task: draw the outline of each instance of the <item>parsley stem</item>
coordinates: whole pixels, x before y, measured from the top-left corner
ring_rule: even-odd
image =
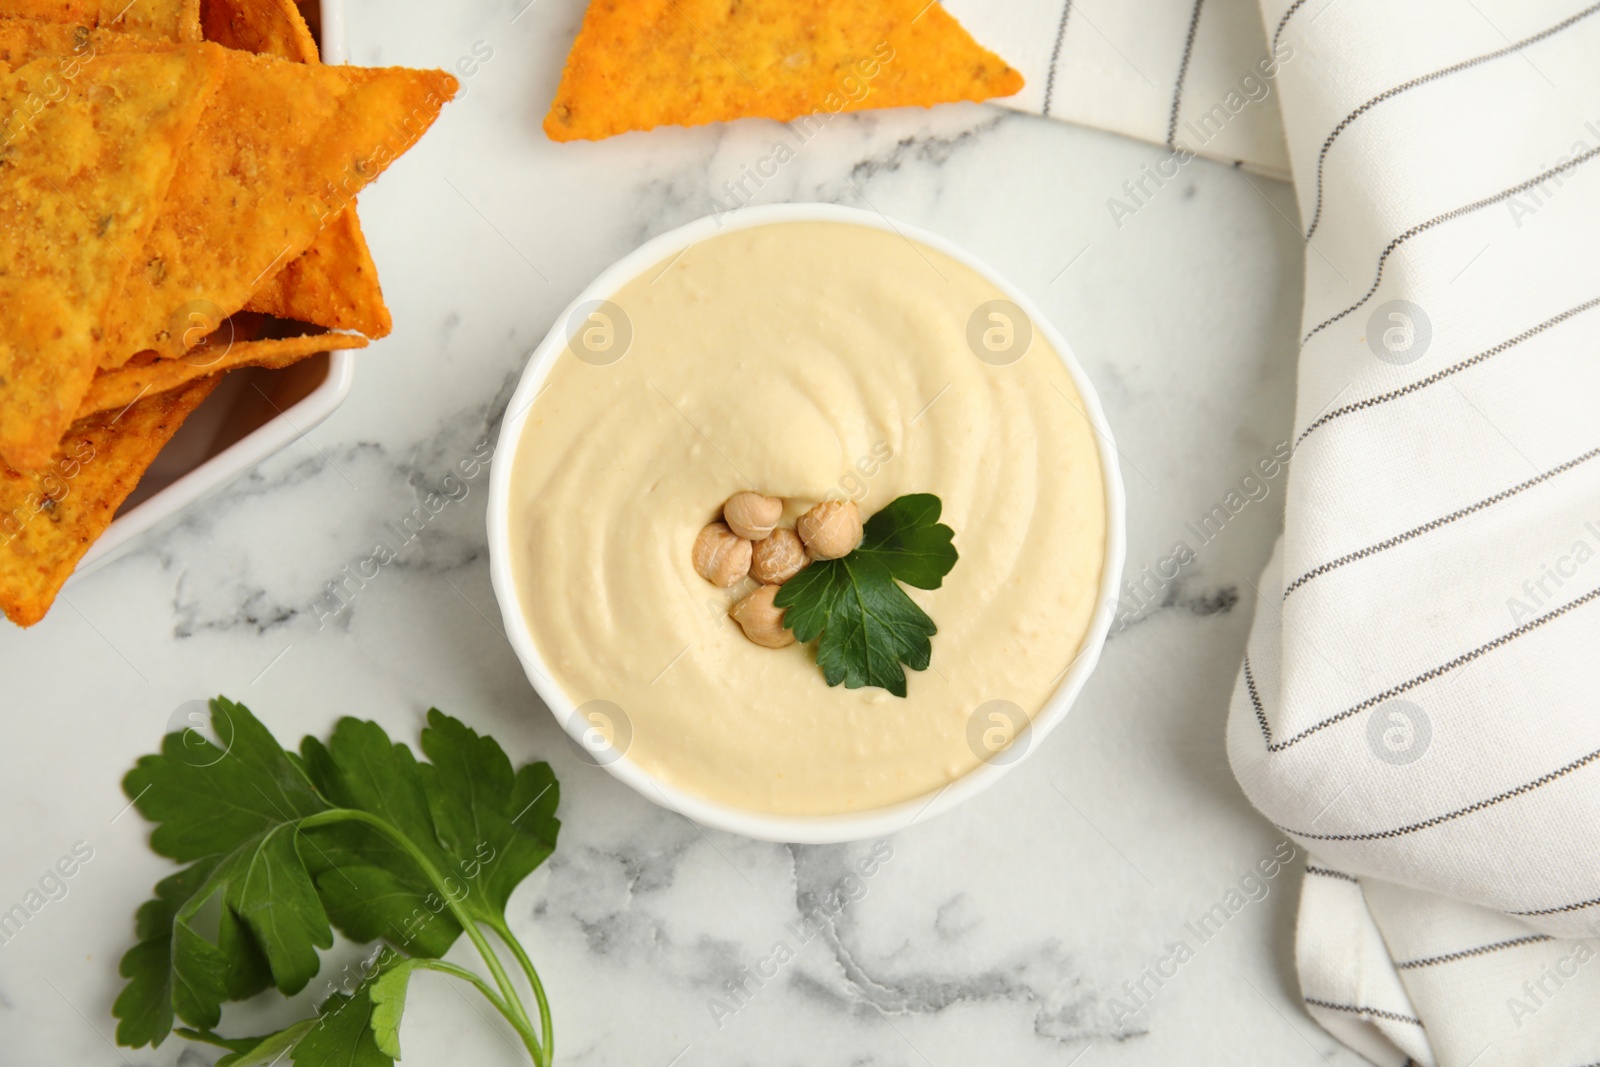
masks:
[[[543,985],[533,964],[518,940],[503,919],[495,919],[488,924],[510,949],[529,981],[536,999],[540,1017],[545,1067],[553,1061],[553,1027],[550,1009]]]
[[[436,971],[456,977],[472,984],[506,1019],[518,1033],[526,1045],[532,1042],[528,1049],[534,1055],[536,1063],[541,1063],[537,1039],[532,1033],[531,1024],[519,1020],[508,1004],[477,974],[467,969],[442,960],[423,958],[413,958],[413,967]]]
[[[385,820],[358,809],[334,808],[300,819],[299,826],[301,830],[342,821],[353,821],[369,826],[389,839],[413,860],[443,900],[462,929],[473,942],[491,973],[509,1011],[508,1018],[521,1024],[517,1028],[536,1064],[545,1065],[548,1061],[533,1034],[532,1022],[513,985],[478,924],[450,895],[442,878],[426,855],[403,833]]]

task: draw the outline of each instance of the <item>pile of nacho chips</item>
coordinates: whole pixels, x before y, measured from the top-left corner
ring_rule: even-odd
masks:
[[[591,0],[543,129],[554,140],[594,139],[665,125],[690,126],[745,117],[800,120],[803,139],[839,111],[984,100],[1017,93],[1024,85],[1022,75],[976,41],[934,0]]]
[[[295,0],[0,0],[0,214],[0,590],[0,607],[13,622],[28,626],[42,618],[71,571],[181,422],[232,368],[282,366],[330,349],[359,348],[392,325],[354,208],[354,197],[429,127],[458,84],[443,72],[324,66]]]

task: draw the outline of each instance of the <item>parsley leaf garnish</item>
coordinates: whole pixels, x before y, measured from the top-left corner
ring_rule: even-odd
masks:
[[[785,583],[773,602],[785,610],[784,624],[803,643],[820,637],[816,656],[828,685],[878,686],[897,696],[906,697],[906,678],[902,664],[918,671],[927,669],[931,660],[931,637],[938,631],[932,619],[899,587],[898,581],[921,589],[937,589],[958,559],[951,528],[938,522],[942,502],[933,494],[911,494],[897,498],[865,522],[862,543],[844,558],[814,562]]]
[[[498,743],[434,709],[421,736],[424,763],[372,722],[341,718],[326,744],[307,736],[296,754],[285,750],[244,706],[219,698],[211,702],[214,743],[193,730],[167,735],[160,754],[142,757],[123,783],[139,812],[157,824],[150,841],[156,852],[189,865],[164,879],[136,914],[136,944],[121,960],[127,985],[114,1004],[120,1044],[159,1045],[181,1019],[180,1035],[226,1048],[225,1067],[275,1063],[390,1066],[399,1054],[398,1034],[409,975],[416,969],[439,970],[474,985],[515,1029],[538,1067],[551,1063],[551,1026],[548,1005],[535,969],[505,921],[505,904],[516,885],[549,856],[557,843],[559,787],[547,763],[529,764],[515,771]],[[325,999],[315,1017],[261,1037],[231,1038],[214,1033],[224,1004],[275,987],[284,995],[302,991],[321,967],[317,949],[330,947],[334,928],[354,940],[385,942],[358,979]],[[484,931],[498,935],[534,989],[538,1019],[528,1013]],[[439,959],[466,932],[491,972],[493,986],[471,970]]]

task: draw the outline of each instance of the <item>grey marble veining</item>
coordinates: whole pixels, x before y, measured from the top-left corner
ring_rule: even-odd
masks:
[[[54,858],[82,840],[95,851],[68,889],[0,948],[0,1061],[21,1063],[204,1064],[212,1057],[174,1040],[155,1051],[115,1052],[105,1039],[133,911],[163,871],[117,783],[185,701],[222,691],[251,705],[289,742],[355,713],[412,742],[427,706],[437,705],[496,735],[517,760],[549,758],[563,782],[561,847],[513,896],[510,916],[551,990],[560,1063],[660,1065],[1031,1065],[1355,1063],[1299,1009],[1290,947],[1299,875],[1295,860],[1222,929],[1202,939],[1192,924],[1278,846],[1280,837],[1246,805],[1227,770],[1221,730],[1255,595],[1253,583],[1280,525],[1285,474],[1254,475],[1289,432],[1302,251],[1288,188],[1198,160],[1119,226],[1105,205],[1161,148],[976,105],[838,117],[757,185],[746,176],[789,135],[763,121],[554,146],[537,129],[583,6],[576,0],[470,0],[447,6],[354,1],[349,15],[354,62],[450,66],[480,40],[494,50],[432,133],[361,199],[362,216],[395,316],[396,332],[361,355],[352,398],[324,425],[79,584],[34,631],[0,633],[11,743],[0,750],[0,905],[21,897]],[[1129,500],[1129,579],[1150,571],[1073,713],[1028,762],[975,802],[878,844],[793,848],[699,829],[582,763],[528,687],[502,636],[486,570],[485,473],[465,478],[461,467],[494,432],[522,363],[564,304],[603,267],[647,238],[730,203],[731,187],[742,204],[818,199],[880,210],[963,243],[1030,293],[1064,332],[1099,389],[1117,438]],[[522,1058],[475,1006],[430,975],[413,992],[403,1033],[407,1064],[513,1064]],[[303,1009],[263,1000],[231,1009],[224,1026],[246,1033]],[[394,557],[337,601],[327,591],[382,541]],[[329,952],[330,971],[359,957],[357,945]]]

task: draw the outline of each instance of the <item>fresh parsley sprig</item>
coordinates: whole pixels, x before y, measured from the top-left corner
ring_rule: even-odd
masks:
[[[937,589],[958,559],[951,528],[938,522],[943,504],[933,494],[911,494],[895,499],[864,523],[862,544],[843,558],[813,562],[783,585],[773,604],[785,610],[784,624],[803,643],[820,637],[816,658],[828,685],[878,686],[903,699],[908,689],[903,665],[919,671],[927,669],[931,660],[931,637],[938,631],[932,619],[898,586],[897,581],[922,589]]]
[[[124,780],[124,789],[154,829],[152,849],[187,866],[161,881],[136,916],[136,943],[120,962],[127,985],[114,1003],[119,1044],[158,1046],[181,1020],[178,1034],[229,1049],[217,1067],[278,1063],[285,1054],[299,1067],[390,1067],[399,1056],[398,1030],[409,978],[418,968],[442,971],[475,986],[516,1030],[537,1067],[551,1063],[552,1023],[539,975],[505,920],[505,904],[516,885],[551,854],[557,842],[559,787],[548,763],[529,764],[516,771],[496,741],[433,709],[420,736],[425,763],[372,722],[341,718],[326,744],[306,736],[298,754],[284,750],[247,708],[220,697],[210,703],[214,743],[193,730],[166,735],[160,754],[142,757]],[[215,1033],[223,1004],[274,987],[287,996],[305,988],[321,967],[317,949],[331,946],[333,928],[360,942],[385,942],[356,983],[326,998],[317,1015],[270,1035],[231,1039]],[[538,1028],[485,934],[492,931],[511,952],[536,997]],[[479,951],[494,981],[439,959],[464,931]]]

